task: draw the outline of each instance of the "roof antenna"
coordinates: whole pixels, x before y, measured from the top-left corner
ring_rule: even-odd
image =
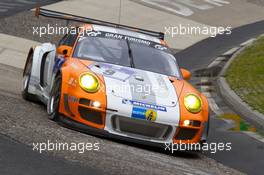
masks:
[[[118,23],[120,26],[121,18],[121,14],[122,4],[122,0],[120,0],[119,16]]]

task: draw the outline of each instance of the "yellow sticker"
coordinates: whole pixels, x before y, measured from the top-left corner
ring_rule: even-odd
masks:
[[[157,117],[157,112],[153,110],[149,109],[150,110],[147,110],[145,114],[146,120],[152,121],[156,121]]]

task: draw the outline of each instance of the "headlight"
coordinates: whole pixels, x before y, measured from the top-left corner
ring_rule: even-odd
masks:
[[[184,99],[184,104],[187,110],[192,113],[196,113],[200,112],[202,108],[202,104],[201,99],[197,96],[193,94],[191,94],[187,95]]]
[[[93,93],[98,91],[99,87],[99,82],[97,78],[98,77],[96,77],[93,75],[89,73],[85,73],[81,75],[80,78],[79,83],[82,89],[90,93]]]

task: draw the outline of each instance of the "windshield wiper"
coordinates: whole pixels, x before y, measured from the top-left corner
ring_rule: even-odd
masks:
[[[130,45],[129,41],[126,39],[126,44],[127,42],[129,56],[130,62],[131,67],[134,68],[135,67],[134,62],[133,55]]]

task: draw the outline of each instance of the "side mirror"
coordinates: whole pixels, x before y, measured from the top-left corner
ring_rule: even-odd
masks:
[[[72,51],[72,47],[64,45],[62,45],[58,47],[57,50],[57,54],[64,55],[64,57],[69,57]]]
[[[191,79],[191,72],[185,69],[181,69],[183,68],[180,69],[183,76],[184,80],[188,80],[187,81]]]

